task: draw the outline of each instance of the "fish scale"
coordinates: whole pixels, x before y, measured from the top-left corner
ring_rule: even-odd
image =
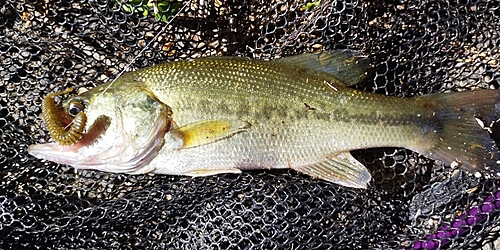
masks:
[[[287,123],[296,122],[302,126],[304,131],[314,123],[316,128],[327,134],[337,134],[341,131],[349,130],[352,122],[357,125],[366,124],[366,129],[357,128],[356,131],[373,131],[379,128],[387,129],[388,123],[399,125],[406,123],[411,124],[407,116],[418,118],[413,110],[407,109],[410,105],[405,103],[406,99],[397,98],[357,91],[335,83],[335,78],[332,84],[344,93],[336,93],[323,84],[323,79],[312,80],[316,76],[285,74],[294,68],[286,68],[279,72],[249,83],[245,78],[231,78],[211,79],[205,82],[199,82],[183,79],[187,84],[182,88],[169,88],[168,94],[164,96],[165,81],[153,81],[160,78],[149,74],[147,70],[138,74],[146,86],[162,101],[178,112],[174,112],[175,119],[179,124],[189,123],[197,120],[217,118],[217,116],[246,120],[253,124],[268,124],[273,127],[280,128],[282,120]],[[403,130],[399,126],[397,129],[380,133],[386,141],[393,135],[398,138]],[[200,105],[196,101],[222,104],[233,109],[221,112],[210,105]],[[199,68],[195,74],[204,76],[213,70],[198,61]],[[222,71],[235,70],[231,68],[232,64],[215,66]],[[248,60],[244,59],[238,59],[242,66],[237,67],[237,72],[246,70],[240,69],[247,64]],[[388,112],[377,115],[375,111],[385,109],[380,105],[386,103]],[[414,140],[414,135],[409,135],[404,140],[406,147],[410,140]],[[163,74],[166,79],[179,77],[174,76],[170,77],[167,69]],[[342,136],[355,144],[359,143],[347,135]],[[307,84],[290,87],[301,80]],[[235,90],[230,87],[246,85],[247,87]],[[315,108],[315,110],[306,110],[304,103]],[[259,88],[267,91],[256,96],[254,92],[259,92]],[[261,62],[263,66],[250,68],[263,69],[267,62]],[[374,105],[379,107],[375,110],[366,108]],[[386,124],[377,123],[372,121],[384,121]],[[404,117],[404,120],[394,120],[398,117]],[[266,75],[259,71],[255,75]],[[209,65],[216,65],[207,59]],[[227,98],[221,100],[221,93]],[[327,76],[328,80],[332,81],[332,76]],[[196,79],[208,79],[203,76]],[[326,117],[326,123],[320,123]],[[269,126],[269,133],[274,132]],[[348,125],[341,122],[347,121]],[[316,130],[311,132],[317,134]],[[395,107],[395,103],[400,104]]]

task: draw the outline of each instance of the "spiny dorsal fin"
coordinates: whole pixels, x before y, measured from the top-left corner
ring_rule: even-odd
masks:
[[[297,171],[304,173],[313,177],[323,179],[343,186],[357,188],[366,188],[371,179],[371,175],[363,164],[358,161],[348,152],[341,152],[333,155],[324,161],[309,165],[293,168]]]
[[[290,63],[290,64],[312,70],[323,72],[332,75],[342,81],[347,86],[353,85],[365,81],[371,74],[372,68],[369,59],[352,50],[336,50],[332,51],[325,51],[313,53],[308,53],[279,59],[278,61],[283,62]]]

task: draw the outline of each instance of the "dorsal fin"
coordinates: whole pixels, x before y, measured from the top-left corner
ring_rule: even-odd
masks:
[[[359,54],[358,52],[351,50],[335,50],[333,51],[326,51],[297,55],[280,59],[278,61],[289,63],[296,66],[312,70],[323,72],[334,76],[340,80],[348,86],[362,82],[371,75],[372,67],[368,58]]]

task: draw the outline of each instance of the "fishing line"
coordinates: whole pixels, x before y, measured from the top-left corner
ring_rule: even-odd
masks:
[[[173,21],[186,7],[191,1],[187,1],[189,2],[184,3],[182,7],[178,10],[176,14],[171,17],[170,19],[163,27],[146,45],[133,59],[133,60],[128,63],[124,68],[115,78],[96,98],[97,101],[114,83],[115,83],[120,76],[122,76],[125,72],[129,70],[130,66],[136,61],[136,59],[144,53],[146,49],[148,49],[153,42],[157,40],[160,35],[166,31],[166,29]]]

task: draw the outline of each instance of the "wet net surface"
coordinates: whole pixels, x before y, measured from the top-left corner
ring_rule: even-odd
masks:
[[[352,49],[361,51],[372,59],[376,71],[372,80],[355,87],[368,91],[397,96],[414,96],[428,93],[500,87],[499,64],[500,7],[498,3],[478,1],[443,2],[439,1],[364,2],[336,1],[204,1],[158,2],[159,16],[147,2],[95,1],[7,1],[0,10],[0,248],[98,249],[324,249],[329,248],[368,249],[436,248],[465,249],[490,248],[499,235],[500,181],[469,176],[407,150],[390,148],[359,150],[352,154],[367,166],[374,177],[368,189],[360,190],[341,187],[291,171],[255,171],[198,178],[155,175],[124,175],[75,170],[66,166],[35,159],[26,153],[27,145],[47,142],[50,138],[40,117],[42,100],[45,95],[71,87],[90,88],[113,78],[146,47],[144,51],[132,65],[132,70],[167,61],[214,55],[235,55],[261,59],[270,59],[324,49]],[[165,32],[145,47],[166,25]],[[179,14],[169,25],[165,24],[175,13]]]

